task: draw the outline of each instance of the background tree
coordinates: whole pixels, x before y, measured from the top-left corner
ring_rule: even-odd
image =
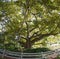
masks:
[[[10,40],[10,37],[12,37],[11,41],[12,39],[13,43],[15,41],[25,48],[31,48],[33,44],[37,41],[41,40],[41,39],[50,35],[55,35],[59,33],[60,33],[60,16],[59,18],[60,14],[60,3],[59,5],[60,0],[56,1],[58,0],[18,0],[14,2],[15,1],[11,0],[11,2],[6,3],[8,2],[0,2],[1,3],[0,6],[1,6],[0,9],[0,21],[6,22],[4,23],[5,27],[5,32],[4,32],[7,38],[7,40]],[[4,12],[4,16],[3,14]]]

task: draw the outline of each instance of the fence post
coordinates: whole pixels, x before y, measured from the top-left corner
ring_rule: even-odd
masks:
[[[21,59],[23,58],[23,52],[21,52]]]
[[[3,50],[2,59],[3,59],[5,55],[5,49]]]

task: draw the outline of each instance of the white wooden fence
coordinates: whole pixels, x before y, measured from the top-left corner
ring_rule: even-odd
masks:
[[[54,51],[50,51],[37,53],[23,53],[17,52],[5,51],[5,53],[3,49],[0,49],[0,55],[5,56],[11,57],[17,59],[48,59],[48,55],[51,55],[55,53],[60,56],[60,49]]]

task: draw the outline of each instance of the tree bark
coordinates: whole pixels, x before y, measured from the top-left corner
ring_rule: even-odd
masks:
[[[32,45],[30,39],[27,39],[25,44],[25,48],[28,49],[30,49]]]

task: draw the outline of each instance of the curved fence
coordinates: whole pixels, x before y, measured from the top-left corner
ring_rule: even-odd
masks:
[[[60,55],[60,49],[59,49],[52,51],[43,52],[37,53],[25,53],[21,52],[23,53],[17,52],[13,52],[1,49],[0,50],[0,54],[2,57],[7,56],[5,57],[10,57],[14,59],[48,59],[48,57],[53,55],[54,57],[58,55]]]

